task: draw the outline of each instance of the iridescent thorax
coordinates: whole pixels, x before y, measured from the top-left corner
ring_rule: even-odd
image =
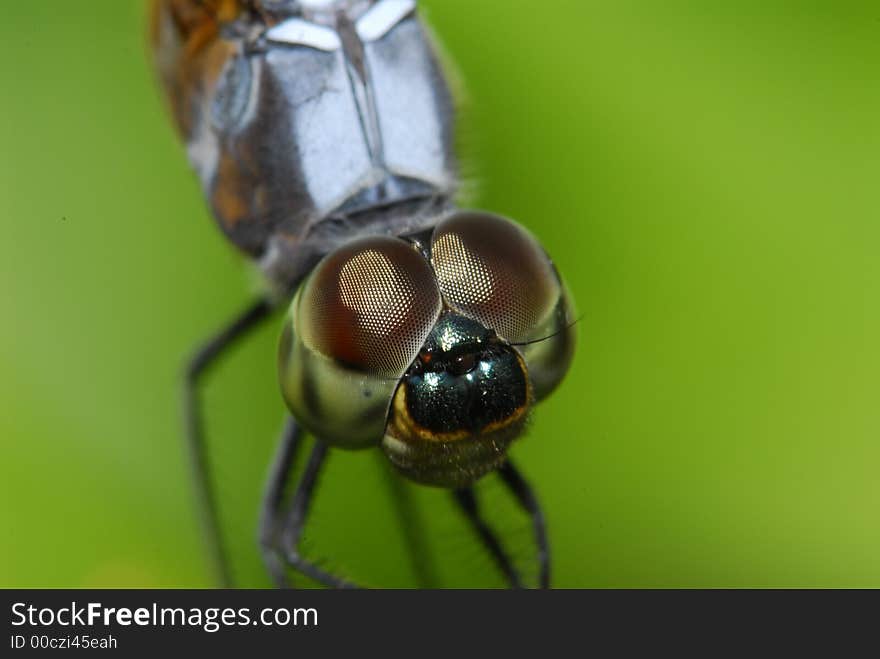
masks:
[[[153,38],[158,66],[193,167],[220,227],[234,244],[259,262],[271,279],[283,286],[293,286],[320,256],[346,241],[362,235],[396,235],[428,228],[450,204],[456,188],[452,98],[432,44],[410,0],[384,0],[380,2],[246,2],[242,0],[156,0],[153,4]]]

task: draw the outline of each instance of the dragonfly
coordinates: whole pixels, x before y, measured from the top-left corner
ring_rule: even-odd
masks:
[[[510,588],[526,585],[475,493],[475,482],[493,472],[528,518],[535,545],[539,587],[549,587],[551,558],[545,518],[533,488],[507,454],[512,442],[523,435],[533,407],[559,385],[571,363],[575,341],[572,299],[552,260],[531,233],[509,218],[456,205],[460,184],[455,148],[455,101],[438,49],[413,0],[151,0],[151,36],[156,66],[178,130],[216,222],[230,242],[260,268],[266,290],[198,348],[187,363],[184,378],[186,434],[203,524],[222,586],[232,585],[220,531],[216,487],[210,472],[200,394],[208,368],[277,311],[284,312],[278,352],[278,383],[289,414],[265,488],[259,520],[259,551],[274,584],[292,587],[296,572],[331,588],[359,587],[305,555],[302,542],[319,478],[329,450],[381,450],[399,477],[423,485],[447,489]],[[294,461],[303,450],[306,432],[316,439],[301,474],[292,483]]]

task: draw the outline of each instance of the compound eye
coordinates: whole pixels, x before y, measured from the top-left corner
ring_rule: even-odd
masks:
[[[384,237],[370,237],[353,242],[333,252],[320,262],[304,285],[294,317],[294,329],[306,347],[351,369],[364,373],[394,378],[399,377],[415,359],[439,316],[442,302],[430,265],[411,245],[399,239]]]
[[[511,221],[488,213],[464,212],[449,217],[436,227],[432,238],[431,259],[440,289],[447,302],[462,313],[474,318],[510,342],[524,341],[534,338],[533,334],[556,308],[562,294],[561,285],[551,262],[542,248],[526,230]]]

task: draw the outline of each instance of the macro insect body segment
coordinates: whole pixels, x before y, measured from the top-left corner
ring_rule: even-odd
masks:
[[[549,257],[526,229],[494,214],[457,210],[453,101],[434,49],[411,0],[154,0],[152,34],[158,68],[191,160],[216,219],[227,237],[261,267],[273,292],[244,311],[196,354],[187,372],[188,433],[207,527],[223,577],[228,581],[212,487],[207,468],[198,396],[202,373],[221,353],[292,296],[279,347],[279,383],[291,416],[266,491],[260,530],[266,564],[279,586],[288,584],[286,565],[331,586],[353,585],[320,569],[298,553],[312,493],[328,448],[380,447],[401,474],[417,482],[454,489],[458,503],[511,586],[523,583],[480,511],[471,485],[494,469],[531,517],[539,550],[541,586],[549,582],[549,556],[541,511],[528,485],[506,456],[507,447],[523,430],[531,407],[559,383],[570,364],[574,343],[569,296]],[[292,463],[301,442],[301,426],[318,440],[289,505],[285,496]]]

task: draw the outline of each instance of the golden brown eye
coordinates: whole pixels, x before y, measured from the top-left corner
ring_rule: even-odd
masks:
[[[328,255],[315,269],[304,286],[295,315],[295,329],[305,346],[352,369],[389,377],[399,377],[416,357],[441,312],[441,298],[430,265],[411,245],[399,239],[384,237],[370,237],[353,242]]]
[[[506,340],[513,342],[536,338],[531,335],[551,314],[560,300],[561,286],[549,258],[528,231],[508,220],[488,213],[462,212],[448,218],[437,226],[432,237],[431,259],[440,289],[447,302],[461,312],[474,318]]]

